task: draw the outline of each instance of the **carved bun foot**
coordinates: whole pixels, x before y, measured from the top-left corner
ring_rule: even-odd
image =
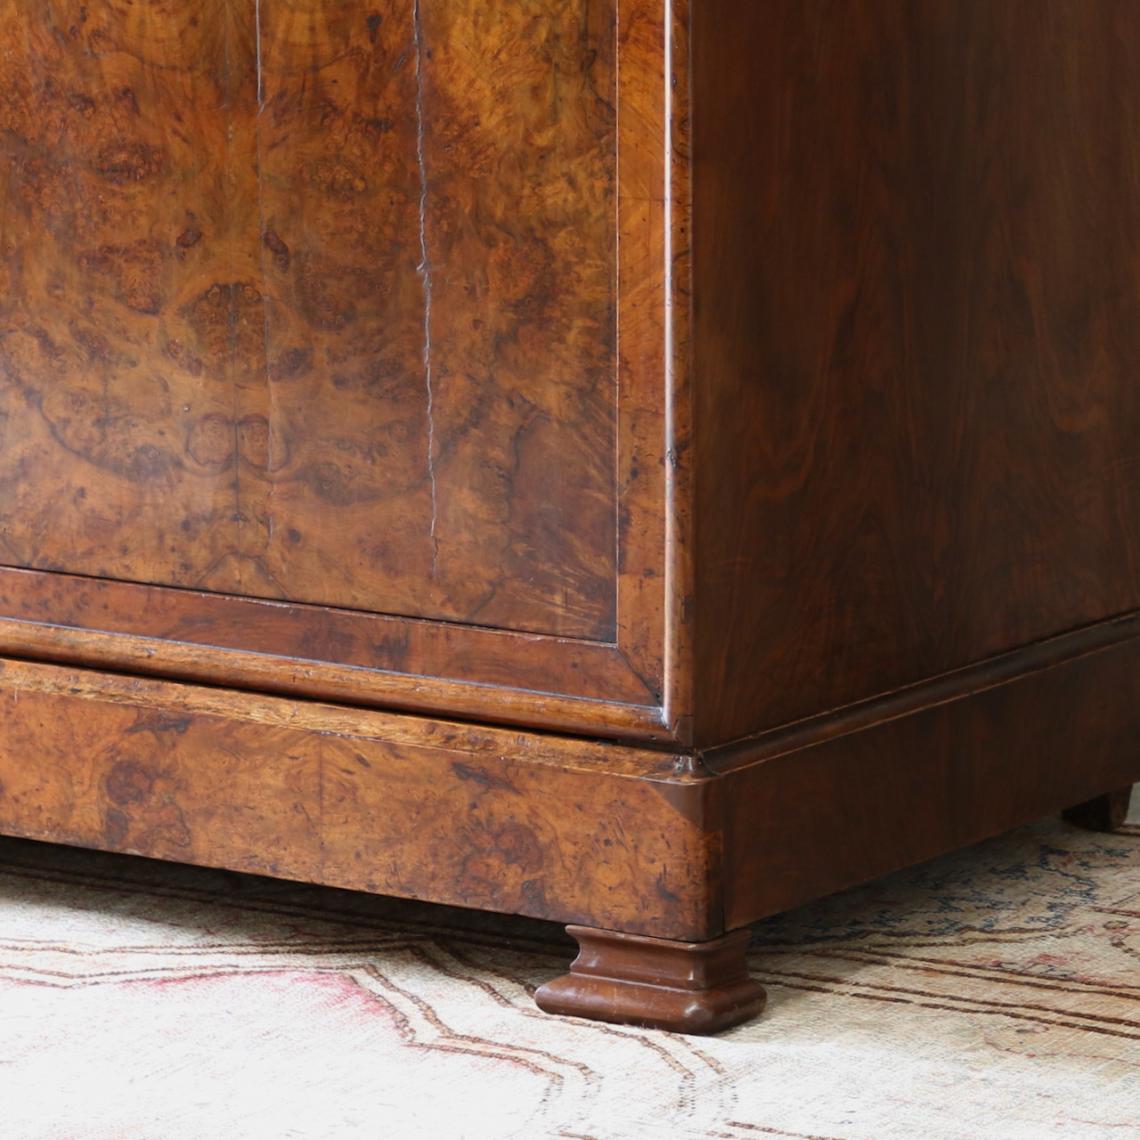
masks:
[[[711,1034],[751,1019],[762,1011],[766,999],[765,990],[748,976],[745,958],[749,932],[739,931],[711,942],[688,943],[573,926],[566,929],[579,943],[580,951],[568,974],[541,987],[536,994],[537,1005],[546,1012],[693,1034]]]
[[[1128,816],[1130,801],[1133,788],[1129,787],[1096,797],[1086,802],[1070,808],[1063,812],[1063,817],[1067,822],[1086,829],[1102,832],[1114,832],[1120,829]]]

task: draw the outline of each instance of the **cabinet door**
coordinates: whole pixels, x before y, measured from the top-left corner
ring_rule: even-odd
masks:
[[[0,216],[0,649],[468,714],[652,733],[665,720],[667,413],[671,392],[666,369],[668,55],[662,5],[645,0],[209,0],[196,4],[0,0],[0,177],[5,181]]]

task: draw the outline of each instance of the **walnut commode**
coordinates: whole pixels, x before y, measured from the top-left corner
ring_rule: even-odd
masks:
[[[742,0],[439,0],[0,4],[0,832],[525,915],[568,923],[583,949],[571,972],[538,993],[547,1010],[708,1033],[758,1013],[764,995],[744,969],[745,930],[754,920],[1065,807],[1108,827],[1140,769],[1140,174],[1129,124],[1140,122],[1140,12],[1099,0],[1026,13],[1021,4],[749,3]]]

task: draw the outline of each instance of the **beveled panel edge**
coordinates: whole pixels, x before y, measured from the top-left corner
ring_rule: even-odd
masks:
[[[437,6],[390,5],[381,26],[354,5],[263,4],[264,12],[212,3],[193,21],[174,9],[141,19],[126,5],[104,5],[63,37],[60,12],[13,13],[11,74],[20,80],[4,98],[15,186],[5,331],[24,347],[4,354],[9,433],[0,457],[15,490],[5,532],[12,564],[462,622],[612,642],[616,617],[616,88],[617,0],[492,11],[458,0]],[[487,68],[484,60],[504,36],[514,49],[509,68]],[[120,150],[140,158],[124,167],[98,157]],[[432,372],[451,374],[432,402]],[[170,128],[174,106],[193,123]],[[160,55],[162,80],[145,78]]]
[[[692,744],[695,707],[695,659],[694,636],[696,567],[694,461],[694,346],[692,336],[693,283],[692,278],[693,214],[691,148],[692,78],[689,0],[666,0],[667,29],[664,84],[666,132],[665,321],[665,437],[666,507],[663,714],[665,723],[673,725],[676,739]]]
[[[670,746],[675,742],[659,706],[545,692],[471,680],[427,676],[173,640],[44,623],[0,618],[0,654],[16,659],[95,668],[144,677],[225,688],[245,695],[272,694],[339,703],[370,710],[450,717],[484,723]],[[620,665],[621,654],[609,647],[600,647]]]
[[[659,690],[662,718],[672,739],[686,743],[690,732],[692,663],[689,630],[692,614],[690,392],[688,313],[690,292],[688,159],[688,0],[618,0],[618,429],[618,600],[617,643],[631,669]]]
[[[574,738],[497,726],[305,699],[297,700],[275,694],[242,691],[179,681],[101,671],[82,666],[30,661],[0,655],[0,689],[66,694],[109,703],[158,708],[174,700],[189,713],[224,716],[230,720],[324,732],[409,746],[428,742],[452,750],[500,755],[517,753],[524,763],[547,764],[574,771],[604,770],[613,775],[651,779],[672,785],[701,783],[704,778],[685,769],[671,753],[634,744]]]

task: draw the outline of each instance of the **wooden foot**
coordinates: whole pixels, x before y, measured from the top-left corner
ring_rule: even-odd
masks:
[[[1133,788],[1129,787],[1105,794],[1065,810],[1062,815],[1067,822],[1086,829],[1103,832],[1114,832],[1120,829],[1128,815],[1131,796]]]
[[[745,956],[749,933],[741,930],[711,942],[688,943],[573,926],[566,928],[579,944],[580,951],[568,974],[541,987],[536,994],[537,1005],[546,1012],[693,1034],[712,1034],[745,1021],[761,1013],[767,997],[762,987],[748,976]]]

